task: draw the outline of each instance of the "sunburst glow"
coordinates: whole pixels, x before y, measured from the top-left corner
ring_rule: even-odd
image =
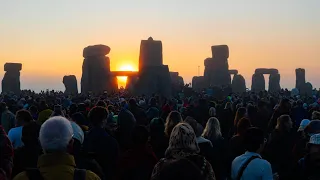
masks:
[[[118,76],[117,78],[118,82],[118,86],[119,88],[121,87],[125,87],[126,85],[127,80],[127,76]],[[126,64],[122,66],[118,69],[121,71],[134,71],[134,70],[133,66],[129,64]]]

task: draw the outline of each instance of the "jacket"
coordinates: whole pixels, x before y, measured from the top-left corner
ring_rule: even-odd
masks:
[[[54,180],[58,179],[69,180],[73,180],[75,168],[76,167],[75,162],[73,156],[66,153],[55,153],[51,154],[45,154],[40,156],[38,160],[38,168],[42,176],[45,180]],[[100,179],[97,175],[92,172],[87,170],[86,173],[86,180],[100,180]],[[25,171],[20,173],[12,180],[28,180],[28,178],[26,173]]]
[[[15,127],[15,116],[11,111],[7,110],[6,110],[2,112],[1,117],[1,124],[6,133],[8,133],[10,129]]]

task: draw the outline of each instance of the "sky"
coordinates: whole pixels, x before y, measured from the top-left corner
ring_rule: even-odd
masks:
[[[319,58],[320,38],[320,0],[270,0],[266,1],[254,0],[119,0],[23,0],[0,0],[0,65],[9,62],[19,62],[23,64],[21,75],[21,89],[43,90],[48,89],[64,90],[62,79],[64,75],[75,74],[80,85],[83,58],[82,53],[83,48],[89,45],[102,44],[110,46],[111,70],[120,70],[122,66],[131,65],[137,70],[138,64],[140,41],[151,36],[156,40],[162,40],[164,64],[169,65],[170,71],[178,71],[186,82],[191,82],[192,77],[198,75],[198,66],[200,66],[200,76],[204,70],[204,59],[211,56],[211,45],[227,44],[230,50],[229,65],[230,69],[236,69],[245,77],[247,86],[251,88],[251,78],[256,68],[278,68],[281,75],[281,87],[291,88],[295,86],[295,68],[306,68],[306,79],[316,87],[320,88],[320,82],[318,78],[320,67]],[[4,76],[4,71],[0,71],[0,77]]]

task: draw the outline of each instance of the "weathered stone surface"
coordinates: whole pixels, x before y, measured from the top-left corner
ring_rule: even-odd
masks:
[[[104,52],[106,53],[94,53],[84,59],[82,68],[81,89],[81,93],[85,93],[92,92],[96,94],[98,94],[102,93],[106,91],[111,91],[115,88],[114,79],[111,78],[110,71],[110,59],[102,54],[109,53],[106,48]],[[98,49],[101,47],[108,47],[99,45],[97,46],[88,46],[91,47],[100,47],[96,49]],[[90,56],[93,55],[95,56]]]
[[[212,87],[216,86],[218,87],[229,86],[231,83],[231,77],[229,71],[228,59],[229,55],[229,51],[228,46],[224,45],[219,45],[221,46],[213,46],[211,47],[213,56],[212,58],[208,58],[204,60],[205,69],[204,72],[204,76],[207,88],[208,87]]]
[[[4,65],[4,69],[6,72],[4,75],[2,82],[2,92],[12,92],[16,94],[19,94],[21,90],[20,87],[20,70],[22,70],[22,64],[20,63],[7,63]]]
[[[228,59],[229,57],[229,49],[227,45],[214,45],[216,46],[211,46],[212,53],[212,57],[215,59]]]
[[[180,74],[177,72],[170,72],[171,84],[172,82],[172,88],[173,92],[181,92],[184,87],[184,81],[182,77],[178,75]]]
[[[305,69],[299,68],[295,70],[296,76],[296,85],[295,87],[300,91],[304,86],[306,82],[305,75]]]
[[[300,95],[305,96],[309,96],[310,98],[313,94],[313,87],[311,83],[309,82],[306,83],[302,86],[300,91]]]
[[[205,88],[208,86],[206,86],[205,77],[203,76],[194,76],[192,79],[192,89],[196,91],[201,91]]]
[[[269,92],[280,92],[281,89],[280,84],[280,74],[270,74],[269,79]]]
[[[67,75],[69,76],[64,76],[63,79],[63,83],[65,87],[65,93],[68,94],[78,94],[78,89],[76,76],[74,75]]]
[[[251,90],[255,92],[257,92],[264,91],[265,89],[265,80],[263,74],[253,74],[252,79],[252,83]]]
[[[145,68],[139,71],[139,79],[136,84],[135,90],[135,94],[142,95],[142,94],[151,96],[154,93],[161,95],[165,97],[171,97],[171,80],[168,66],[167,65],[163,65],[161,66],[151,66],[147,68]]]
[[[238,70],[232,69],[234,70],[229,70],[229,74],[232,75],[237,75],[238,74]]]
[[[266,68],[259,68],[255,70],[255,74],[278,74],[279,72],[277,69],[269,68],[270,69]]]
[[[147,40],[142,40],[141,43],[140,47],[139,66],[139,70],[152,66],[159,66],[163,65],[162,45],[162,42],[160,41],[153,40],[153,38],[151,37]]]
[[[22,69],[22,64],[20,63],[5,63],[4,66],[4,71],[21,71]]]
[[[110,47],[109,47],[105,45],[92,45],[94,46],[89,46],[85,48],[84,48],[83,52],[83,56],[84,58],[95,57],[104,56],[108,54],[109,54],[110,50],[111,50]]]
[[[232,90],[235,94],[236,93],[240,94],[246,92],[246,84],[245,80],[243,76],[239,74],[235,75],[234,76],[232,82]]]

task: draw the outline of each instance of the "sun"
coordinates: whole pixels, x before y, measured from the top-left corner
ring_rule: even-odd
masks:
[[[118,82],[118,86],[119,88],[121,87],[125,87],[126,85],[127,80],[127,76],[119,76],[117,78]],[[134,70],[133,66],[129,64],[124,64],[126,65],[122,65],[119,69],[121,71],[134,71]]]

